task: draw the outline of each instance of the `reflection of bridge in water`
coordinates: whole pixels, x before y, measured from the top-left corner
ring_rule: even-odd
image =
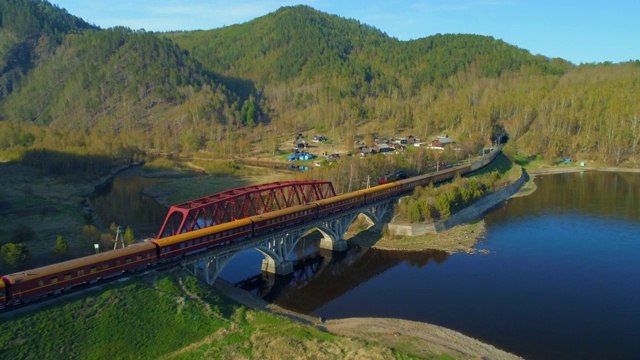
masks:
[[[263,273],[238,282],[234,285],[291,310],[308,314],[374,278],[405,261],[413,266],[422,267],[430,262],[441,263],[447,259],[448,254],[442,251],[406,252],[401,253],[354,246],[350,246],[348,250],[343,252],[334,252],[323,249],[305,258],[294,261],[293,270],[291,274],[276,278],[274,274]]]

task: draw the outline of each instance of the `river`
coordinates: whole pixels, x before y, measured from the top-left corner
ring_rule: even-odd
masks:
[[[436,251],[416,253],[383,251],[352,246],[345,253],[335,254],[317,249],[317,240],[309,239],[302,242],[290,257],[308,259],[299,263],[294,274],[284,277],[264,276],[260,274],[261,255],[256,251],[248,251],[235,258],[220,275],[231,283],[249,279],[244,285],[251,291],[286,308],[326,318],[363,317],[391,317],[427,322],[453,329],[529,359],[578,359],[633,358],[637,356],[637,341],[640,335],[640,174],[589,172],[542,176],[535,179],[538,189],[530,196],[511,199],[492,210],[485,218],[487,233],[475,248],[487,250],[488,254],[448,254]],[[141,219],[144,224],[157,220]],[[111,191],[119,186],[116,180]]]
[[[154,237],[159,232],[168,211],[167,207],[156,202],[153,198],[143,195],[143,190],[163,180],[139,176],[140,166],[135,166],[118,173],[110,183],[100,189],[89,199],[88,203],[95,213],[97,221],[104,227],[108,227],[113,223],[122,227],[123,231],[127,227],[131,227],[135,234],[140,238]]]

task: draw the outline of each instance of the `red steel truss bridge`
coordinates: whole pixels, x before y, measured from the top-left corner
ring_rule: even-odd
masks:
[[[335,196],[336,194],[331,182],[310,180],[308,181],[295,181],[277,182],[234,189],[178,204],[171,207],[157,237],[158,239],[207,227],[247,217],[302,204]]]

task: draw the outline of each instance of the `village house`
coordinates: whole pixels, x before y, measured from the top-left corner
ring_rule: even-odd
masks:
[[[445,135],[441,136],[436,136],[436,139],[432,140],[431,144],[427,148],[434,149],[443,150],[446,145],[451,145],[455,144],[455,141],[448,137],[448,135]]]
[[[392,152],[396,149],[393,147],[392,147],[385,143],[379,143],[374,146],[374,150],[378,153],[383,153],[383,154],[387,153]]]

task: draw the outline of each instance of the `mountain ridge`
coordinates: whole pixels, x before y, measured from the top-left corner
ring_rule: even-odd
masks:
[[[109,150],[108,139],[123,143],[136,138],[135,146],[143,150],[214,153],[221,143],[225,157],[244,152],[253,129],[258,128],[257,138],[280,136],[274,129],[287,129],[292,133],[310,130],[325,132],[345,145],[372,133],[415,133],[423,137],[446,132],[463,140],[475,135],[488,143],[508,133],[519,151],[552,157],[580,153],[596,153],[615,164],[637,156],[636,105],[629,102],[635,100],[635,83],[623,79],[638,77],[636,63],[575,65],[561,59],[550,59],[487,36],[464,34],[440,34],[403,42],[361,22],[321,12],[307,6],[284,7],[248,22],[218,29],[181,32],[155,33],[120,28],[96,29],[83,22],[59,33],[60,42],[49,57],[43,57],[14,82],[8,96],[0,98],[0,118],[7,124],[34,124],[60,129],[78,129]],[[16,132],[0,137],[0,150],[9,148],[21,136]],[[603,106],[596,112],[588,111],[596,96],[602,98],[606,104],[619,103],[621,107]],[[51,146],[46,140],[36,139],[36,145]],[[612,129],[603,129],[601,116]],[[604,79],[586,84],[585,78]],[[275,151],[277,145],[261,146]],[[47,21],[38,23],[43,32]],[[635,129],[626,136],[625,129]],[[49,3],[33,1],[39,6]]]

